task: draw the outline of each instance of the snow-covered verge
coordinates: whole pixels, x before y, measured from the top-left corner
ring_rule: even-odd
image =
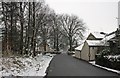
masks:
[[[107,70],[110,71],[120,74],[120,71],[112,69],[105,67],[101,66],[97,64],[95,64],[95,61],[90,61],[92,62],[88,62],[93,65]]]
[[[47,68],[48,67],[50,62],[54,56],[54,54],[45,54],[47,55],[38,54],[37,56],[33,58],[31,57],[16,57],[4,58],[0,58],[0,76],[12,76],[10,75],[15,76],[45,76],[46,74],[45,72]]]

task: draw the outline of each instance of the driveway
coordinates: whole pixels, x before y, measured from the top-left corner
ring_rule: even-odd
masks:
[[[87,62],[74,58],[73,57],[66,54],[58,54],[60,55],[56,55],[52,60],[49,67],[48,66],[46,73],[48,74],[45,76],[118,76],[118,74],[112,72],[99,68],[92,65]]]

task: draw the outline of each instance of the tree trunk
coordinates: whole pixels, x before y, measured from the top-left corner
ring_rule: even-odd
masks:
[[[8,30],[7,19],[7,15],[6,17],[7,13],[5,11],[5,6],[3,5],[5,5],[3,1],[2,3],[2,9],[3,9],[2,13],[4,17],[5,30],[5,34],[4,32],[5,36],[4,40],[5,39],[3,42],[2,47],[2,53],[4,50],[7,54],[8,50]]]
[[[20,37],[20,52],[22,56],[23,53],[23,11],[22,6],[22,2],[20,2],[20,22],[21,26]]]
[[[35,23],[35,2],[33,2],[33,56],[36,56],[35,50],[36,46],[36,42],[35,31],[36,30]]]
[[[45,43],[43,43],[44,47],[44,51],[46,51],[46,45],[47,45],[46,41],[42,41]]]
[[[58,33],[58,27],[57,30],[57,34],[56,32],[57,37],[56,41],[57,39],[57,43],[56,50],[59,51],[59,44]]]
[[[29,37],[30,27],[31,26],[30,23],[31,18],[30,20],[31,12],[31,3],[29,1],[29,9],[28,22],[28,27],[26,29],[26,44],[25,51],[27,55],[29,52],[30,46],[29,48],[30,40],[30,35]]]
[[[53,26],[54,36],[54,50],[56,47],[56,39],[55,28]]]
[[[10,37],[9,35],[10,41],[10,50],[12,53],[13,45],[13,40],[12,42],[13,35],[13,31],[12,33],[13,29],[12,31],[13,23],[13,3],[11,1],[11,5],[10,9],[11,7],[10,19]]]
[[[70,47],[70,51],[72,51],[72,37],[70,35],[69,41]]]

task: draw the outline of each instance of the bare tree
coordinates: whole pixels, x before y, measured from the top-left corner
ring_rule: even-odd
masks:
[[[30,33],[29,34],[30,30],[31,24],[30,25],[31,19],[31,2],[29,2],[28,5],[28,25],[26,27],[26,31],[25,44],[25,49],[24,50],[26,54],[28,54],[30,50],[29,47],[30,47],[29,43],[30,45],[30,35],[29,37]]]
[[[53,36],[54,43],[54,47],[58,52],[59,50],[60,45],[59,47],[60,44],[60,39],[61,35],[60,31],[61,27],[59,15],[54,14],[53,17],[54,15],[53,20],[53,26],[52,24],[53,30],[53,34],[54,38]],[[61,39],[62,39],[62,38],[61,37]]]
[[[26,35],[25,40],[25,49],[24,49],[27,55],[29,52],[29,54],[32,53],[34,57],[36,55],[35,52],[37,50],[35,50],[37,42],[36,41],[37,36],[39,29],[41,23],[39,22],[42,21],[43,18],[41,18],[45,16],[40,14],[44,11],[42,11],[44,6],[44,2],[37,2],[39,3],[33,2],[29,2],[27,8],[27,13],[25,14],[29,14],[27,16],[29,17],[25,20],[27,20],[26,33],[25,37]]]
[[[8,48],[12,53],[12,51],[16,52],[16,50],[21,54],[31,54],[34,56],[36,56],[36,44],[39,45],[41,41],[42,42],[44,46],[44,50],[46,51],[46,45],[50,43],[50,44],[52,43],[53,44],[49,46],[51,46],[58,51],[59,51],[61,45],[63,45],[69,41],[70,49],[71,52],[72,48],[72,47],[74,43],[77,43],[77,37],[83,38],[82,37],[82,33],[84,30],[85,29],[83,21],[81,20],[76,16],[72,15],[73,16],[67,15],[59,15],[54,12],[54,10],[50,9],[48,5],[46,5],[44,1],[40,1],[42,2],[3,2],[2,5],[2,16],[3,14],[2,20],[4,21],[5,31],[4,37],[5,45],[3,46],[6,46],[5,50],[8,51]]]
[[[78,16],[72,15],[71,16],[66,14],[67,15],[61,15],[61,24],[63,31],[61,32],[64,36],[68,38],[69,41],[70,51],[72,51],[72,46],[74,42],[75,42],[77,37],[83,38],[81,37],[83,37],[82,33],[85,29],[85,28],[84,24],[86,23],[82,23],[84,22],[77,17]]]
[[[7,48],[4,48],[4,51],[8,52],[8,51],[12,52],[17,49],[13,48],[18,45],[17,44],[15,38],[15,37],[18,38],[16,36],[19,34],[14,32],[17,32],[17,26],[16,25],[18,17],[18,3],[12,2],[2,2],[2,12],[4,24],[5,29],[5,33],[4,36],[5,34],[3,41],[4,44],[2,45]],[[16,34],[13,34],[14,33]]]
[[[23,53],[23,37],[24,25],[24,16],[25,6],[26,6],[24,2],[24,5],[21,1],[20,3],[20,16],[19,14],[21,28],[20,31],[20,51],[22,55]]]

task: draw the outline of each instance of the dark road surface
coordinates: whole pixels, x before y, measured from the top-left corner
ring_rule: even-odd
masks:
[[[61,55],[56,55],[51,62],[49,67],[48,68],[46,72],[48,74],[45,76],[118,76],[118,74],[111,72],[108,71],[97,67],[93,66],[90,64],[84,61],[76,59],[77,58],[73,58],[73,57],[66,54],[59,54]]]

